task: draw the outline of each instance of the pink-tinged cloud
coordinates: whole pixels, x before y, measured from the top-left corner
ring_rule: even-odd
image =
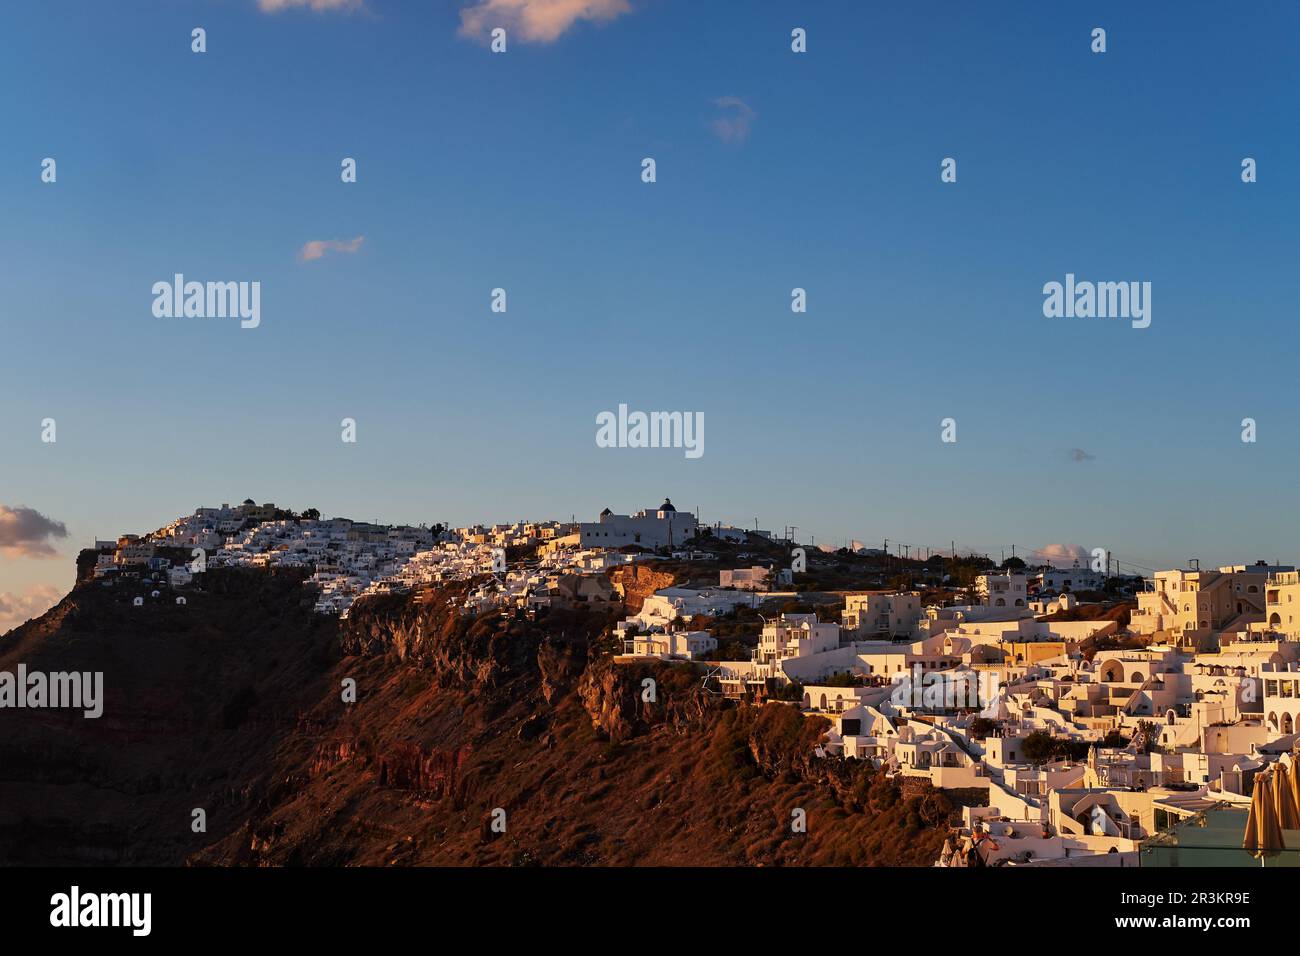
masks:
[[[1090,560],[1090,551],[1078,544],[1051,543],[1033,552],[1034,557],[1042,563],[1058,566],[1070,566],[1076,561],[1082,566],[1087,566]]]
[[[364,236],[358,236],[353,239],[347,240],[312,240],[303,245],[299,253],[300,260],[305,262],[320,259],[328,253],[342,253],[349,254],[357,252],[364,242]]]
[[[526,42],[550,43],[557,39],[579,20],[606,22],[632,11],[628,0],[479,0],[461,11],[460,35],[481,39],[489,38],[492,29],[504,27],[509,37],[518,37]]]
[[[68,531],[64,523],[48,518],[32,508],[0,505],[0,555],[15,557],[49,558],[57,555],[51,541],[68,537]]]
[[[723,111],[722,115],[713,120],[711,125],[714,132],[722,142],[741,143],[748,139],[757,113],[751,107],[738,97],[732,96],[724,96],[714,100],[714,105]]]
[[[364,9],[364,0],[258,0],[259,9],[265,13],[278,13],[286,10],[298,8],[307,8],[316,13],[335,11],[351,12]]]
[[[41,616],[61,599],[61,593],[54,587],[47,585],[34,585],[21,594],[0,593],[0,636],[29,620]]]

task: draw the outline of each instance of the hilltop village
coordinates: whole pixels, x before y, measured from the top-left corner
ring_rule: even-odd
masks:
[[[694,671],[709,694],[795,709],[827,721],[815,755],[828,760],[862,761],[907,783],[950,790],[964,808],[936,866],[1134,866],[1141,849],[1212,808],[1248,808],[1254,779],[1280,761],[1289,765],[1300,718],[1300,576],[1293,567],[1266,563],[1158,571],[1147,577],[1121,576],[1111,568],[1034,566],[1014,557],[998,565],[983,555],[932,554],[921,560],[857,545],[835,548],[799,545],[791,534],[705,523],[670,503],[621,515],[606,509],[592,522],[532,522],[464,527],[385,525],[290,511],[248,500],[237,506],[204,507],[149,534],[100,541],[82,557],[82,576],[136,604],[184,602],[211,568],[292,569],[302,575],[318,613],[346,617],[356,603],[379,595],[437,594],[466,614],[541,615],[556,607],[609,613],[608,652],[616,665],[661,661]]]

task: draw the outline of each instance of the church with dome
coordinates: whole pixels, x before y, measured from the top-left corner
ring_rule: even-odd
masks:
[[[616,514],[606,507],[594,523],[580,522],[579,527],[582,548],[618,549],[631,545],[651,550],[663,547],[676,547],[697,534],[698,528],[697,518],[688,512],[679,512],[667,497],[661,505],[653,509],[643,509],[632,514]]]

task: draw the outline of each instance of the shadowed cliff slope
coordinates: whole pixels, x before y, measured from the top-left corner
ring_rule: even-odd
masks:
[[[0,863],[53,863],[269,865],[786,864],[929,865],[955,806],[937,790],[906,799],[898,786],[856,764],[816,759],[811,750],[826,724],[783,705],[735,706],[703,690],[699,672],[686,665],[616,666],[594,648],[612,617],[557,610],[534,622],[498,613],[468,619],[448,610],[445,594],[361,601],[343,623],[311,613],[309,596],[293,576],[212,570],[184,607],[166,601],[133,607],[130,588],[82,584],[48,614],[0,638],[0,669],[97,670],[105,672],[104,716],[91,721],[72,711],[0,710]],[[790,832],[793,809],[807,811],[807,834]],[[193,809],[206,812],[206,832],[192,832]],[[356,681],[356,703],[342,700],[347,678]],[[644,679],[655,680],[655,701],[643,700]],[[495,810],[504,811],[505,833],[492,829]]]

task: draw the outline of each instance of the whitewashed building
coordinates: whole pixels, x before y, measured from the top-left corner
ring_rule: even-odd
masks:
[[[602,512],[595,523],[579,523],[580,544],[581,548],[596,548],[617,549],[631,545],[649,549],[675,546],[695,536],[698,530],[698,524],[694,515],[677,511],[668,498],[658,509],[644,509],[632,515],[614,514],[608,507]]]

